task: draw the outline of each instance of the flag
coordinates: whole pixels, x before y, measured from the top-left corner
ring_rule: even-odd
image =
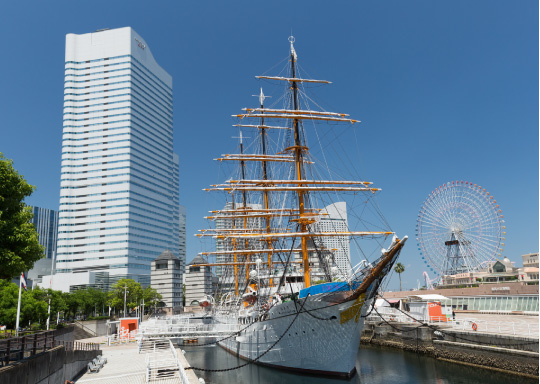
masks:
[[[20,281],[22,286],[23,287],[25,291],[27,291],[27,287],[26,282],[24,275],[24,271],[23,273],[21,273]]]

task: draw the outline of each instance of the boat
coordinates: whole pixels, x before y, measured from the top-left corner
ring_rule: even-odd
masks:
[[[327,80],[318,80],[299,75],[298,56],[291,36],[285,72],[276,76],[262,75],[258,79],[284,85],[285,93],[270,106],[265,106],[266,97],[261,87],[258,106],[244,109],[233,117],[240,132],[239,152],[217,157],[218,162],[233,164],[233,176],[206,189],[220,192],[226,196],[223,207],[212,211],[206,218],[216,224],[200,231],[197,236],[215,242],[215,251],[200,252],[207,262],[189,267],[213,267],[220,279],[217,291],[213,293],[213,305],[208,307],[215,324],[238,324],[238,331],[217,341],[218,345],[233,354],[253,363],[304,373],[346,377],[354,375],[364,318],[369,314],[381,284],[397,259],[408,237],[398,238],[394,232],[386,228],[353,230],[346,225],[339,228],[324,228],[321,224],[332,208],[321,205],[322,199],[346,194],[371,197],[381,190],[370,182],[359,180],[318,179],[313,169],[316,163],[306,142],[312,123],[353,125],[360,123],[346,114],[311,108],[302,102],[311,99],[307,94],[308,86],[330,84]],[[377,253],[372,261],[363,260],[353,268],[336,257],[342,243],[348,243],[354,239],[376,240]],[[251,142],[247,144],[241,130],[251,130]]]

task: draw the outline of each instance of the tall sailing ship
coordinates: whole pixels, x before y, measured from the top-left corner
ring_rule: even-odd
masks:
[[[217,341],[220,346],[241,358],[260,364],[309,373],[318,373],[348,377],[353,375],[365,316],[369,313],[376,294],[383,280],[394,264],[407,238],[399,239],[384,223],[369,231],[370,220],[362,222],[362,228],[352,229],[347,220],[335,220],[336,215],[347,215],[342,209],[334,209],[332,215],[336,225],[320,225],[329,215],[328,203],[347,195],[369,204],[378,189],[369,181],[325,180],[316,176],[321,174],[307,144],[307,133],[317,124],[328,126],[339,124],[353,125],[360,122],[344,114],[312,109],[308,104],[316,104],[306,91],[311,86],[331,83],[324,80],[309,79],[299,75],[297,56],[291,35],[290,50],[284,71],[278,76],[258,76],[256,78],[285,85],[285,94],[275,100],[270,107],[265,106],[266,97],[261,88],[258,107],[242,109],[242,113],[233,115],[240,129],[251,130],[248,144],[240,134],[240,147],[238,153],[221,155],[217,161],[235,164],[235,175],[222,183],[213,185],[205,190],[226,192],[227,200],[221,209],[213,210],[207,219],[216,224],[212,228],[201,230],[197,237],[215,239],[216,250],[201,253],[198,263],[189,267],[213,267],[220,279],[217,292],[201,301],[201,305],[211,308],[216,322],[239,324],[240,332]],[[364,260],[352,269],[349,259],[337,258],[340,250],[349,249],[349,242],[369,241],[375,243],[377,253],[371,262]],[[387,249],[382,248],[386,241],[390,243]]]

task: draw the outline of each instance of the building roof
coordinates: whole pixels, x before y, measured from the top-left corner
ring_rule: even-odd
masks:
[[[507,267],[509,267],[513,268],[512,262],[506,257],[505,256],[501,262],[503,264]]]
[[[171,251],[167,249],[162,254],[158,256],[155,260],[158,261],[175,260],[181,260],[176,256],[171,252]]]
[[[423,301],[436,300],[448,300],[448,298],[444,296],[436,294],[427,294],[425,295],[416,295],[408,296],[409,299],[419,300]]]
[[[188,265],[201,264],[207,264],[208,262],[200,255],[196,256]]]

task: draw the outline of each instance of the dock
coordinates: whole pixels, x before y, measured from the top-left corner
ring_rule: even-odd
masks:
[[[166,384],[202,384],[200,380],[192,370],[187,369],[189,365],[181,349],[174,345],[168,340],[153,341],[152,345],[148,344],[142,346],[133,341],[125,343],[106,345],[106,337],[91,338],[92,342],[102,342],[103,357],[107,358],[107,363],[96,373],[86,372],[74,382],[78,384],[96,384],[100,383],[115,384],[141,384],[145,383]]]

